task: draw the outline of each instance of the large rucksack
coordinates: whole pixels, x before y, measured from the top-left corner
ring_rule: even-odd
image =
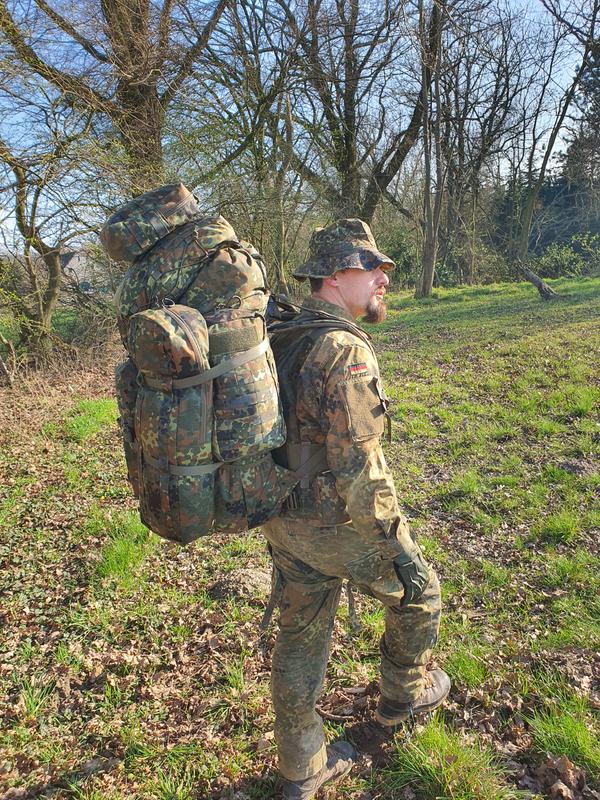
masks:
[[[282,503],[301,476],[274,463],[271,452],[286,440],[274,361],[266,331],[265,315],[268,299],[266,272],[258,251],[238,238],[224,217],[202,217],[194,196],[181,184],[172,184],[147,193],[125,205],[109,218],[100,236],[110,257],[131,264],[117,291],[116,300],[119,331],[129,356],[115,371],[122,433],[129,477],[139,501],[141,520],[156,533],[184,544],[211,532],[240,532],[260,524],[278,513]]]

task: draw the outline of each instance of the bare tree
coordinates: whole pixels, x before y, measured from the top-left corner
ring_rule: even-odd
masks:
[[[420,131],[422,119],[421,61],[415,28],[418,24],[410,3],[370,3],[365,0],[309,0],[306,5],[294,5],[288,0],[277,0],[295,40],[290,44],[297,56],[294,68],[298,88],[292,92],[293,114],[296,133],[291,165],[305,179],[315,194],[327,202],[330,216],[359,216],[371,222],[378,205],[401,168]],[[429,14],[429,49],[435,54],[438,35],[439,3],[435,0]],[[432,79],[427,69],[424,80]]]
[[[423,72],[431,69],[434,79],[430,82],[423,76],[423,140],[424,162],[423,212],[423,244],[422,269],[415,293],[416,298],[428,297],[432,291],[438,247],[438,237],[447,171],[442,159],[441,140],[442,123],[440,77],[443,66],[441,55],[441,36],[438,42],[438,52],[433,55],[433,68],[427,63],[425,46],[423,50]],[[420,0],[421,36],[425,39],[424,8]],[[435,169],[435,180],[433,173]]]
[[[60,91],[67,102],[91,110],[109,120],[117,131],[125,154],[130,193],[134,193],[160,182],[164,174],[162,135],[165,114],[172,100],[190,74],[198,57],[205,47],[229,0],[220,0],[211,8],[196,4],[193,19],[204,20],[203,24],[182,25],[178,5],[168,0],[158,9],[147,0],[104,0],[97,6],[88,1],[78,11],[57,2],[53,5],[43,0],[23,6],[19,0],[13,0],[10,6],[4,0],[0,0],[0,32],[13,55],[26,69],[31,70]]]
[[[442,262],[453,264],[458,282],[473,283],[476,277],[476,259],[480,237],[480,204],[485,182],[509,145],[521,132],[526,122],[520,110],[521,99],[531,87],[538,66],[529,55],[529,40],[533,33],[527,24],[502,2],[488,0],[480,5],[463,8],[460,17],[453,16],[447,28],[444,44],[444,65],[440,79],[442,87],[442,156],[447,168],[447,193],[442,238]]]
[[[82,115],[63,105],[60,99],[45,97],[48,103],[38,107],[38,113],[44,113],[45,139],[40,139],[40,130],[19,137],[19,145],[0,137],[0,166],[3,178],[0,190],[5,198],[4,207],[11,210],[5,225],[5,249],[9,255],[4,259],[11,267],[15,284],[8,300],[19,324],[22,341],[33,351],[44,351],[49,345],[52,316],[58,304],[63,278],[61,256],[69,240],[85,231],[85,210],[78,206],[78,200],[85,191],[79,183],[77,173],[82,143],[89,134],[92,114]],[[28,80],[27,89],[34,95],[40,88]],[[13,91],[16,98],[16,80]]]

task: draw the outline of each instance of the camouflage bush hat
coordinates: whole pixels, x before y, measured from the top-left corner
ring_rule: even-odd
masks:
[[[338,220],[327,227],[315,229],[311,237],[309,248],[310,258],[293,272],[293,276],[299,280],[303,280],[309,277],[321,278],[328,277],[339,271],[350,268],[369,271],[385,265],[389,270],[395,266],[393,260],[378,250],[368,223],[355,218]]]

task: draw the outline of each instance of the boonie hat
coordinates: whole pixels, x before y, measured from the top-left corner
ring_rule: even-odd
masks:
[[[370,226],[358,218],[338,220],[326,227],[318,228],[313,232],[309,245],[309,259],[291,274],[300,281],[310,277],[321,278],[330,276],[339,271],[351,268],[369,271],[385,265],[389,270],[395,266],[393,260],[378,250]]]

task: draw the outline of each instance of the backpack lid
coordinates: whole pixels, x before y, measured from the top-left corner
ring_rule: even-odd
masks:
[[[157,242],[176,228],[200,217],[200,211],[195,197],[182,183],[166,185],[145,193],[121,207],[110,217],[101,230],[100,237],[105,250],[112,259],[131,263],[154,246]]]

